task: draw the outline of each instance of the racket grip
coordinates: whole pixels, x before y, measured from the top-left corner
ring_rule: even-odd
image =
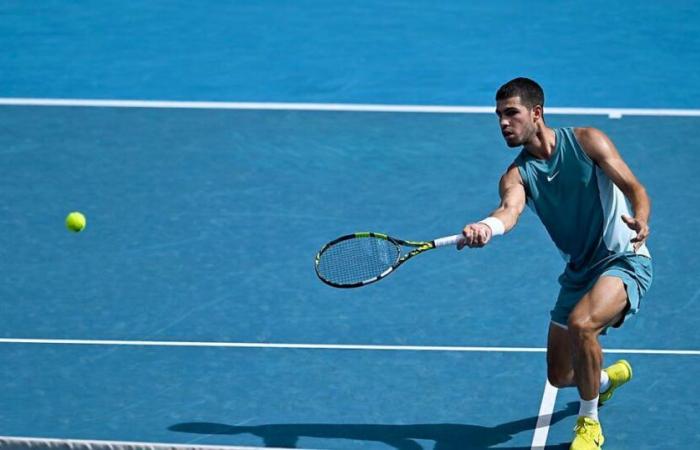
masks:
[[[451,245],[455,245],[464,239],[463,235],[459,234],[460,235],[455,235],[436,239],[433,241],[436,248],[439,247]]]

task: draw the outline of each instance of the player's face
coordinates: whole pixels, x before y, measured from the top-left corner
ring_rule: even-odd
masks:
[[[498,117],[501,131],[506,142],[509,147],[516,147],[524,145],[535,135],[537,128],[530,109],[521,103],[520,97],[513,97],[497,101],[496,113]]]

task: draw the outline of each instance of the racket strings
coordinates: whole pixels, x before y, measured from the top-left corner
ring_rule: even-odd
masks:
[[[338,242],[327,248],[320,257],[317,268],[321,277],[332,283],[340,285],[350,285],[373,279],[383,273],[398,262],[402,250],[394,243],[385,239],[373,237],[361,238],[356,237]]]

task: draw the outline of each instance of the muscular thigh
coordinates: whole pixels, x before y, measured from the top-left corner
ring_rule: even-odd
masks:
[[[600,331],[619,320],[624,314],[627,307],[627,294],[624,283],[620,278],[612,276],[601,276],[593,286],[582,298],[575,306],[569,317],[569,325],[584,325],[588,328]]]

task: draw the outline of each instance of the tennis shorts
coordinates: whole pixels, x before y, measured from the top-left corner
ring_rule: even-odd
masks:
[[[625,285],[628,299],[626,312],[622,320],[612,326],[616,328],[621,326],[627,316],[638,313],[641,300],[651,286],[653,276],[652,259],[646,256],[633,254],[625,254],[617,257],[595,270],[591,270],[584,274],[565,271],[559,278],[561,289],[556,303],[550,314],[552,322],[559,326],[566,327],[569,315],[577,304],[587,292],[591,290],[596,281],[603,276],[613,276],[621,279]]]

